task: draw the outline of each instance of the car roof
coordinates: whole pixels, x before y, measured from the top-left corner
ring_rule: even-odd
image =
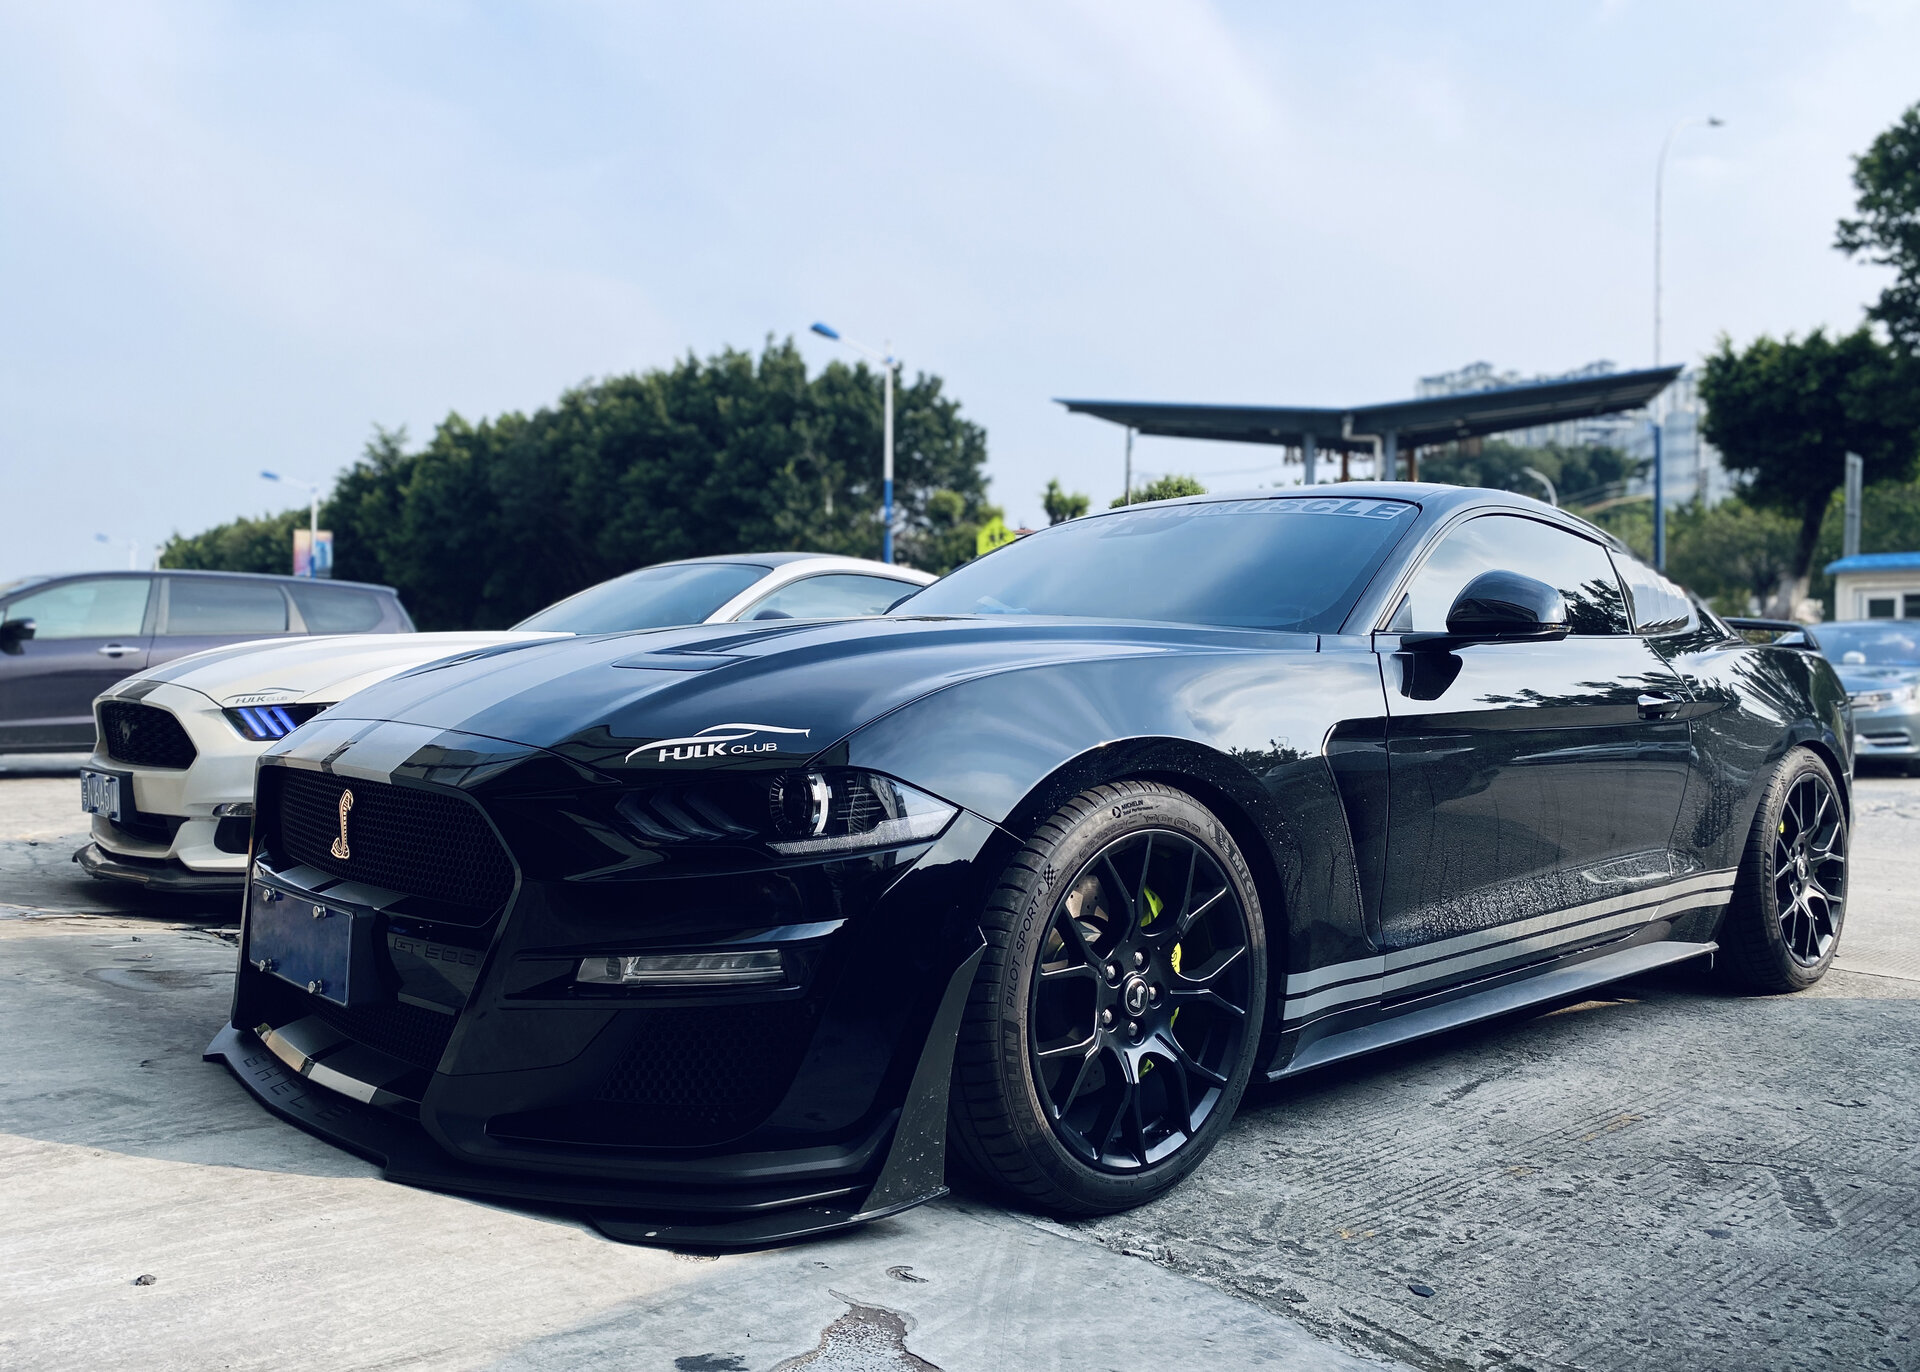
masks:
[[[124,570],[105,569],[26,577],[4,589],[9,590],[79,579],[151,577],[157,575],[188,578],[236,580],[307,584],[320,583],[397,594],[394,588],[388,585],[339,579],[298,577],[282,574],[171,568],[147,569]]]
[[[895,575],[907,580],[919,574],[918,569],[839,554],[799,551],[752,552],[729,555],[715,555],[671,560],[649,565],[657,566],[699,565],[703,564],[760,566],[770,570],[803,562],[817,562],[823,565],[860,569],[874,575]]]
[[[1619,538],[1582,517],[1531,496],[1497,488],[1464,487],[1440,483],[1392,481],[1351,481],[1274,489],[1270,488],[1214,493],[1146,503],[1166,506],[1233,501],[1305,498],[1359,499],[1364,498],[1403,500],[1415,504],[1429,515],[1444,515],[1465,507],[1504,507],[1568,525],[1618,551],[1629,551]],[[1135,504],[1094,512],[1085,518],[1107,517],[1141,507]]]

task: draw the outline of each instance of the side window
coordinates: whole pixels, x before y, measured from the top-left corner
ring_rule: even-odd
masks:
[[[1611,555],[1627,591],[1634,630],[1644,634],[1662,634],[1675,632],[1694,626],[1696,619],[1691,601],[1676,584],[1632,556],[1615,551]]]
[[[295,582],[287,587],[309,632],[313,634],[338,634],[367,632],[378,626],[382,617],[382,605],[376,593],[320,582]]]
[[[257,635],[285,633],[288,627],[287,604],[277,583],[208,577],[170,577],[166,629],[167,635]]]
[[[4,614],[7,619],[31,619],[36,621],[36,640],[132,637],[142,633],[152,581],[145,577],[121,577],[76,580],[20,596],[9,604]]]
[[[743,620],[829,618],[876,616],[903,597],[919,589],[915,584],[891,578],[856,574],[829,574],[800,579],[766,596],[738,617]]]
[[[1489,570],[1507,570],[1531,576],[1559,589],[1566,602],[1571,631],[1576,634],[1616,634],[1630,631],[1625,601],[1607,552],[1600,544],[1543,522],[1519,516],[1487,515],[1470,519],[1447,534],[1415,576],[1391,626],[1397,631],[1442,632],[1454,599],[1471,579]]]

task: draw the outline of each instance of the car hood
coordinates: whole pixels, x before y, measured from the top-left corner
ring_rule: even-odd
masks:
[[[1852,695],[1867,691],[1883,690],[1904,685],[1920,683],[1920,666],[1891,665],[1887,666],[1845,665],[1835,663],[1835,670],[1848,694]]]
[[[423,739],[443,730],[542,748],[617,776],[641,769],[785,767],[821,756],[853,731],[901,706],[969,679],[1061,663],[1175,653],[1243,653],[1317,649],[1316,635],[997,616],[980,618],[891,618],[694,627],[501,645],[478,650],[405,673],[370,688],[324,716],[326,732],[348,736],[359,721],[392,722]],[[319,720],[292,737],[323,727]]]
[[[307,636],[259,640],[221,647],[179,657],[118,684],[108,695],[142,694],[160,682],[200,692],[221,706],[308,703],[333,704],[356,691],[395,674],[455,654],[512,643],[538,641],[561,635],[511,631]]]

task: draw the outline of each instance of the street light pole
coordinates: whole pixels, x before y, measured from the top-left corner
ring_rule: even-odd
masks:
[[[1660,366],[1662,349],[1662,248],[1664,172],[1669,150],[1675,136],[1683,129],[1696,125],[1717,128],[1723,126],[1725,121],[1716,116],[1680,120],[1669,129],[1663,140],[1657,164],[1654,204],[1654,299],[1653,322],[1653,366]]]
[[[1682,119],[1670,127],[1663,139],[1656,167],[1654,210],[1653,366],[1660,366],[1662,349],[1662,301],[1663,279],[1662,246],[1664,173],[1668,154],[1675,136],[1685,128],[1696,125],[1714,128],[1722,127],[1725,121],[1715,116]],[[1654,567],[1664,572],[1666,547],[1665,528],[1663,431],[1658,402],[1654,402],[1651,424],[1654,497],[1653,526]]]
[[[310,550],[317,546],[317,517],[319,485],[297,478],[265,470],[261,470],[260,475],[263,479],[299,486],[308,490],[310,498]],[[312,558],[316,555],[310,551],[309,576],[314,575]]]
[[[894,424],[893,393],[894,375],[900,363],[891,353],[891,342],[887,340],[883,351],[877,352],[841,335],[838,331],[821,322],[814,322],[811,331],[831,340],[841,342],[880,366],[883,372],[883,552],[882,561],[888,564],[894,563],[893,548]]]

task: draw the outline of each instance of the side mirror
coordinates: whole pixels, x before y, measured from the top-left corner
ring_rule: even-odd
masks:
[[[1565,601],[1559,591],[1539,580],[1510,571],[1496,570],[1479,574],[1462,589],[1449,611],[1445,634],[1410,634],[1401,640],[1405,646],[1448,650],[1471,642],[1548,641],[1564,638],[1569,630]]]
[[[30,618],[4,620],[0,625],[0,652],[15,654],[21,653],[20,642],[34,638],[36,630],[36,621]]]

